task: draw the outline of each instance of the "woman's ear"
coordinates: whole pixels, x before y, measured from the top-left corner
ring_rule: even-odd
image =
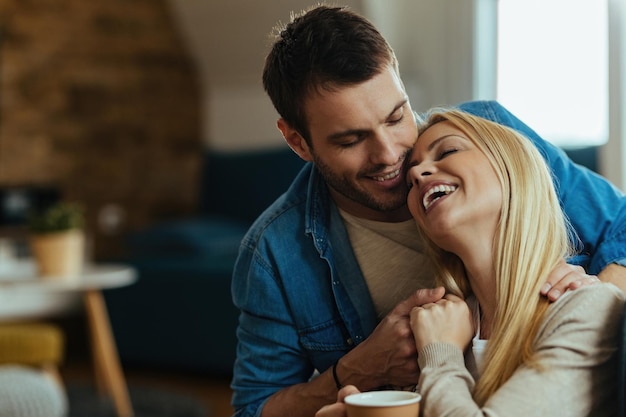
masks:
[[[306,161],[312,161],[313,159],[308,145],[305,139],[282,118],[277,121],[277,127],[281,132],[285,140],[292,150],[300,156],[300,158]]]

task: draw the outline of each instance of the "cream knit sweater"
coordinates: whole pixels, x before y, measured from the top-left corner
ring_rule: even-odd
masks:
[[[481,409],[472,399],[472,391],[475,384],[474,376],[466,367],[463,351],[452,345],[441,343],[427,345],[417,354],[421,371],[419,390],[423,398],[422,410],[425,417],[446,416],[538,417],[589,416],[599,417],[615,415],[617,370],[615,353],[619,334],[625,296],[618,288],[610,284],[598,284],[570,291],[549,307],[535,342],[536,354],[543,371],[521,366]]]

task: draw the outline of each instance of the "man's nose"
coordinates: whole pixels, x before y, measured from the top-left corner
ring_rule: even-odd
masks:
[[[372,145],[370,152],[370,158],[373,163],[377,165],[389,165],[389,166],[397,164],[403,153],[407,151],[390,135],[382,133],[384,134],[378,134],[373,138]]]

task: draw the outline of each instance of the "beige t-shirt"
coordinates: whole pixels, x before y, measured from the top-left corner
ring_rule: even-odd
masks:
[[[434,266],[423,253],[424,244],[420,237],[414,220],[396,223],[390,223],[367,220],[356,217],[340,210],[345,225],[357,260],[360,266],[379,317],[384,317],[400,302],[404,300],[416,290],[422,288],[431,288],[435,286]]]

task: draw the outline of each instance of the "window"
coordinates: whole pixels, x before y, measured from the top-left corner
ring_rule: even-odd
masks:
[[[573,147],[600,145],[607,142],[608,132],[608,25],[607,0],[498,0],[497,99],[505,106],[545,138],[558,146]]]

